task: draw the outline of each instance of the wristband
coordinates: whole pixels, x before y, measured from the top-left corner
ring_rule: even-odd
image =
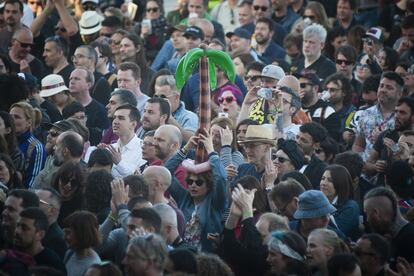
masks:
[[[242,218],[245,219],[251,217],[253,217],[253,215],[252,211],[244,211],[246,212],[242,212]]]

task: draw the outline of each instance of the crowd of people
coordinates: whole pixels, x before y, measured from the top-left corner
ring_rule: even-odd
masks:
[[[126,275],[366,275],[414,276],[414,0],[387,1],[365,0],[224,0],[209,6],[208,0],[179,0],[176,10],[166,11],[163,0],[110,1],[106,0],[5,0],[0,6],[0,275],[67,275],[71,276]],[[226,52],[232,59],[236,76],[233,82],[231,68],[215,67],[216,75],[208,103],[200,102],[200,83],[205,74],[195,67],[182,89],[176,87],[180,61],[191,50],[200,46]],[[200,117],[205,106],[211,106],[211,122]]]

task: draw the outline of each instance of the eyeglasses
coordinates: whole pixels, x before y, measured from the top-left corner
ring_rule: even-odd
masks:
[[[376,254],[372,252],[365,252],[359,249],[354,249],[354,251],[353,251],[355,255],[360,256],[366,255],[369,256],[376,256]]]
[[[264,12],[268,10],[268,7],[264,6],[260,6],[256,5],[252,7],[255,9],[253,10],[258,11],[260,8],[262,12]]]
[[[363,40],[362,38],[363,42],[367,43],[370,47],[374,42],[372,39],[368,38],[363,38]]]
[[[66,29],[63,27],[55,26],[54,29],[55,32],[59,31],[62,32],[66,32]]]
[[[312,15],[311,17],[311,15],[307,16],[304,15],[303,18],[304,19],[308,18],[313,21],[314,19],[315,21],[315,16]]]
[[[84,11],[95,11],[97,7],[96,5],[91,5],[87,4],[89,5],[82,5]]]
[[[41,199],[39,199],[39,202],[53,208],[55,208],[53,204],[47,202]]]
[[[109,44],[120,45],[121,44],[121,40],[117,41],[110,39],[109,42]]]
[[[261,78],[261,76],[259,75],[255,76],[244,76],[244,80],[247,81],[251,80],[252,81],[254,82]]]
[[[158,12],[159,8],[157,7],[153,7],[155,8],[150,8],[146,9],[146,13],[147,11],[148,13],[151,12],[155,13]]]
[[[166,99],[173,96],[174,95],[167,95],[169,96],[161,94],[159,95],[153,95],[153,98],[161,98]]]
[[[72,59],[72,61],[78,60],[84,58],[88,58],[88,59],[91,57],[81,54],[76,54],[78,55],[73,55],[71,59]]]
[[[33,46],[33,44],[31,43],[25,43],[20,41],[16,39],[13,39],[18,42],[22,48],[32,48]]]
[[[233,102],[233,101],[237,101],[237,99],[233,96],[229,96],[227,97],[223,97],[225,98],[220,97],[219,96],[218,101],[221,105],[224,101],[229,104]]]
[[[201,186],[204,184],[204,181],[200,179],[195,180],[193,179],[187,179],[185,180],[187,185],[190,186],[194,183],[198,186],[200,187]]]
[[[147,141],[143,141],[145,142],[142,142],[142,147],[150,147],[155,146],[155,144],[151,142]]]
[[[310,86],[314,85],[311,83],[300,83],[300,88],[303,88],[301,89],[306,88],[306,86],[310,85]]]
[[[348,66],[352,64],[352,62],[347,60],[336,59],[336,64],[342,65],[344,63]]]
[[[279,163],[283,163],[287,161],[290,161],[290,159],[279,156],[278,156],[275,154],[273,155],[272,156],[273,161],[277,160]]]
[[[370,65],[366,64],[357,63],[356,66],[362,69],[367,69],[370,67],[368,66]]]
[[[60,135],[60,133],[55,131],[49,131],[48,134],[49,135],[52,137],[56,137]]]
[[[333,88],[327,88],[327,91],[330,92],[334,93],[340,91],[342,91],[342,88],[335,88],[331,87]]]

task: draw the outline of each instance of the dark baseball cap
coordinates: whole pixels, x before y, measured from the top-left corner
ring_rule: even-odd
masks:
[[[187,27],[184,33],[184,37],[188,37],[199,38],[202,40],[204,40],[204,33],[201,28],[200,28],[196,26],[189,26],[191,27]]]
[[[315,71],[311,70],[307,70],[305,69],[300,72],[301,73],[296,73],[295,75],[298,79],[301,78],[305,78],[309,80],[315,85],[316,85],[320,86],[321,84],[320,78],[318,76]]]
[[[74,130],[74,128],[73,124],[66,120],[62,120],[54,123],[43,123],[44,129],[49,130],[52,128],[55,128],[63,132],[70,130]]]
[[[174,31],[179,31],[184,33],[185,32],[187,27],[184,25],[179,25],[181,24],[173,26],[172,26],[168,29],[168,33],[171,35]]]
[[[232,32],[228,32],[226,35],[226,37],[230,38],[235,35],[235,36],[246,39],[251,39],[252,34],[247,30],[243,28],[237,28]]]

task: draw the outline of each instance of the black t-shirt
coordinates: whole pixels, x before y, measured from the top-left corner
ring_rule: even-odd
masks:
[[[403,227],[394,238],[391,243],[391,257],[395,259],[395,261],[397,257],[403,257],[410,263],[414,262],[414,256],[413,252],[414,248],[414,225],[413,223],[409,223]]]
[[[67,66],[62,69],[58,72],[56,73],[59,75],[63,77],[66,86],[69,87],[69,83],[70,75],[74,69],[74,66],[70,64],[67,65]],[[45,76],[50,75],[48,74],[53,74],[53,69],[49,67],[46,67],[45,72]]]
[[[386,160],[389,165],[391,164],[391,157],[389,153],[388,149],[384,144],[384,138],[389,138],[395,142],[396,143],[398,142],[399,136],[400,136],[398,131],[394,130],[389,130],[389,129],[380,133],[373,146],[373,149],[379,153],[379,157],[378,160]],[[385,174],[383,173],[378,173],[375,185],[381,185],[381,186],[385,185]]]
[[[335,73],[336,73],[336,67],[334,63],[323,55],[321,55],[318,60],[317,60],[312,64],[309,66],[305,68],[305,58],[303,57],[296,62],[297,63],[292,64],[291,69],[292,73],[299,73],[304,69],[310,70],[314,70],[318,76],[320,78],[324,80],[325,79],[329,76]]]
[[[106,109],[102,104],[97,101],[93,99],[89,105],[85,106],[85,112],[87,116],[87,120],[86,125],[90,132],[90,139],[91,145],[97,145],[101,141],[103,130],[109,127],[109,121],[107,115]]]
[[[62,261],[66,252],[67,248],[67,247],[66,243],[64,239],[64,234],[62,230],[57,223],[58,222],[54,222],[49,228],[42,242],[43,245],[48,248],[52,250],[59,256]]]
[[[62,120],[63,118],[60,112],[56,106],[56,105],[52,103],[47,100],[44,101],[44,102],[40,104],[40,107],[45,110],[49,117],[52,123]]]
[[[35,256],[34,257],[35,263],[36,261],[37,266],[47,266],[52,267],[66,274],[66,269],[62,261],[56,253],[46,247],[40,252],[40,253]]]
[[[30,70],[32,75],[33,75],[39,80],[41,80],[43,77],[43,73],[44,69],[43,65],[41,61],[35,57],[29,64]],[[14,63],[12,60],[11,65],[11,72],[15,72],[16,73],[20,72],[20,64]]]
[[[91,91],[91,96],[100,103],[105,106],[108,104],[110,97],[112,91],[110,86],[104,75],[96,71],[94,73],[95,82],[94,86]]]

